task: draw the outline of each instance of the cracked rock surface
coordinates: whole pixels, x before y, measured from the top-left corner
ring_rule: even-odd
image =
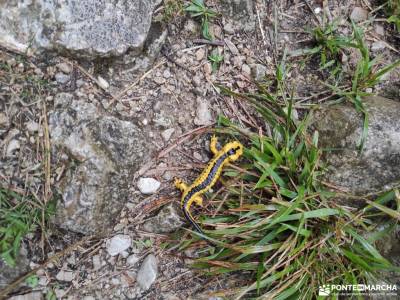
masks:
[[[161,1],[155,0],[135,0],[131,1],[109,0],[94,1],[88,0],[80,1],[76,0],[68,1],[8,1],[0,3],[0,42],[20,51],[26,51],[32,42],[33,49],[66,51],[88,57],[95,57],[100,56],[104,57],[120,55],[124,53],[129,49],[137,53],[141,51],[146,40],[151,23],[153,8]]]
[[[148,149],[144,136],[140,128],[131,122],[121,120],[113,116],[102,113],[98,107],[82,99],[77,99],[66,93],[62,93],[56,96],[56,109],[49,115],[49,127],[53,146],[65,153],[67,169],[66,175],[59,186],[59,191],[63,199],[58,205],[56,221],[63,228],[82,233],[104,232],[108,231],[127,200],[128,194],[128,176],[134,172],[145,157]]]
[[[362,99],[369,115],[368,134],[362,151],[360,154],[357,147],[359,143],[363,128],[363,120],[361,115],[356,111],[352,105],[339,105],[323,108],[315,117],[314,127],[319,131],[321,148],[332,149],[326,157],[326,161],[329,166],[327,178],[329,182],[352,194],[361,195],[388,190],[399,184],[400,172],[398,167],[400,163],[400,124],[397,119],[400,114],[400,102],[377,96],[372,96]],[[350,199],[350,205],[355,201]]]

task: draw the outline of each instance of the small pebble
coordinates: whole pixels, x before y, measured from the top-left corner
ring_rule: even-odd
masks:
[[[385,31],[384,27],[380,24],[375,24],[374,27],[375,32],[379,35],[383,36],[385,35]]]
[[[235,32],[235,30],[232,24],[232,23],[227,22],[224,26],[224,31],[229,34],[234,34]]]
[[[132,242],[130,236],[126,235],[119,234],[114,236],[106,242],[106,249],[109,255],[114,256],[119,254],[126,250],[130,247]]]
[[[98,76],[97,80],[98,84],[102,89],[107,90],[109,88],[109,84],[103,77],[99,76]]]
[[[266,75],[267,69],[264,65],[258,64],[253,64],[251,67],[251,73],[253,77],[256,81],[262,81]]]
[[[193,153],[193,157],[198,160],[201,161],[202,161],[202,157],[200,153],[196,151],[196,152]]]
[[[26,123],[26,127],[29,132],[32,133],[37,132],[39,129],[39,124],[33,121],[29,121],[31,122]]]
[[[161,183],[155,179],[151,178],[140,178],[138,181],[137,186],[141,193],[144,194],[150,194],[155,193],[158,189],[160,187]]]
[[[161,133],[161,135],[165,142],[168,142],[170,139],[175,130],[174,128],[170,128],[165,130]]]
[[[162,77],[161,77],[157,76],[159,77],[154,77],[153,80],[154,82],[160,85],[165,83],[166,81],[166,79]]]
[[[68,74],[71,73],[72,69],[72,66],[70,64],[63,62],[64,63],[60,63],[57,65],[58,69],[64,73]]]
[[[92,257],[92,261],[94,270],[96,270],[100,269],[102,265],[101,264],[101,260],[100,255],[95,255]]]
[[[374,52],[375,52],[385,49],[386,45],[383,41],[377,41],[373,43],[372,43],[371,47],[371,51]]]
[[[127,264],[132,266],[136,264],[139,260],[139,256],[138,258],[135,254],[131,254],[127,259]]]
[[[368,11],[361,7],[354,7],[353,11],[351,12],[350,19],[351,19],[355,22],[359,22],[367,20],[368,16]]]
[[[198,61],[199,61],[203,60],[205,56],[205,52],[204,48],[201,48],[197,50],[195,54],[197,62]]]
[[[243,64],[242,67],[242,73],[246,76],[250,76],[251,74],[251,69],[247,64]]]
[[[9,123],[9,119],[5,113],[0,112],[0,126],[4,126],[4,127],[8,125]]]
[[[55,76],[56,81],[61,84],[64,84],[70,81],[70,76],[63,73],[57,73]]]
[[[196,116],[194,120],[194,124],[200,126],[206,125],[210,125],[212,122],[212,116],[210,111],[209,108],[208,102],[200,99],[197,102]]]
[[[74,272],[70,271],[67,271],[61,270],[57,273],[56,278],[57,280],[62,281],[71,282],[74,278]]]
[[[6,156],[12,156],[14,152],[15,151],[19,149],[20,149],[20,142],[16,139],[14,139],[10,141],[7,147],[6,152]]]
[[[156,279],[158,271],[157,261],[156,257],[152,254],[149,254],[144,260],[139,269],[136,279],[140,287],[144,290],[147,291]]]
[[[167,69],[165,69],[163,73],[163,77],[167,79],[171,77],[171,74],[169,70]]]

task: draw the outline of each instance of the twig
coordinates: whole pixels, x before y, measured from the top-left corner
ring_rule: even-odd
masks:
[[[192,41],[194,42],[192,43],[197,44],[206,44],[215,46],[219,46],[223,47],[225,45],[224,41],[216,40],[211,41],[206,39],[196,39]]]

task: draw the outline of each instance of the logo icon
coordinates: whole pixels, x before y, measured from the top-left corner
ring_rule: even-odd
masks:
[[[329,296],[331,292],[331,288],[330,285],[321,285],[323,286],[319,286],[319,291],[318,295],[321,296]]]

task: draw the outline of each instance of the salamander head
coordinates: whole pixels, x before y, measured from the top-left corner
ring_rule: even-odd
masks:
[[[229,161],[236,161],[243,153],[243,145],[240,143],[236,141],[228,143],[223,147],[223,151],[228,154]]]

